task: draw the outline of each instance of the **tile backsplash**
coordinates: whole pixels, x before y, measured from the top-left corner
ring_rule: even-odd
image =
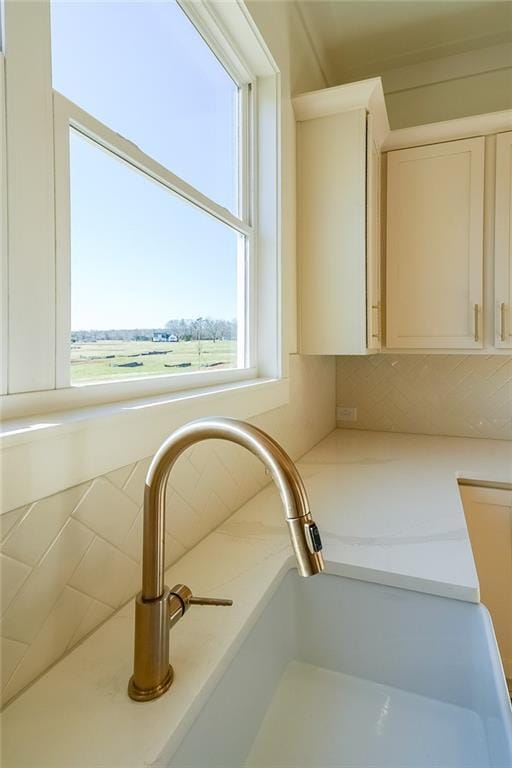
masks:
[[[348,428],[401,432],[503,439],[512,439],[512,356],[500,355],[401,355],[388,354],[363,357],[337,357],[337,406],[357,408],[357,421],[351,422],[338,421],[338,425]]]
[[[150,456],[137,462],[24,507],[0,514],[1,642],[1,668],[2,702],[6,702],[50,666],[140,589],[142,529],[142,509],[144,482]],[[262,464],[246,450],[224,441],[209,441],[194,446],[181,457],[173,469],[167,493],[168,506],[166,540],[166,565],[178,559],[269,482]],[[291,393],[289,405],[259,416],[252,421],[273,435],[296,459],[334,428],[334,359],[294,357],[291,361]]]

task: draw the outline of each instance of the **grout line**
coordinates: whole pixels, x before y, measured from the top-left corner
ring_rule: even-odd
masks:
[[[3,549],[4,545],[8,543],[14,533],[29,514],[32,509],[36,505],[37,501],[29,504],[24,514],[22,514],[20,518],[12,527],[1,540],[1,548]]]
[[[33,639],[27,645],[26,651],[21,658],[7,681],[2,687],[2,693],[14,676],[22,664],[28,652],[41,634],[51,614],[59,601],[62,597],[66,587],[73,589],[67,583],[60,592],[57,598],[51,607]],[[17,692],[13,695],[15,696],[33,683],[52,666],[60,660],[67,650],[67,645],[63,653],[60,653],[57,657],[38,674]],[[72,634],[76,631],[87,612],[93,599],[91,596],[81,593],[88,598],[90,602],[83,615],[78,622],[75,627]],[[7,702],[2,702],[2,709]],[[8,701],[9,703],[13,697],[12,697]]]
[[[26,644],[25,650],[23,654],[14,668],[11,674],[5,682],[2,677],[2,683],[1,694],[2,700],[0,704],[0,713],[6,705],[8,703],[17,695],[22,691],[17,692],[5,702],[3,700],[4,692],[7,688],[10,682],[20,667],[28,652],[32,644]],[[30,681],[26,687],[34,681]],[[11,639],[10,637],[5,639]]]
[[[121,489],[117,488],[118,490],[122,490],[124,493],[126,487],[134,475],[137,470],[139,463],[144,460],[145,457],[142,458],[135,462],[133,468],[129,474],[124,483],[122,484]],[[108,481],[108,478],[104,478],[107,479]],[[113,483],[110,484],[114,485]]]
[[[4,617],[13,604],[16,598],[19,594],[21,590],[33,573],[35,568],[35,565],[26,575],[20,583],[17,589],[6,607],[1,606],[0,615],[3,621]],[[9,556],[2,552],[4,558],[5,557],[12,560],[15,562],[19,562],[25,565],[28,565],[20,560],[18,560]],[[15,639],[13,638],[6,638],[9,639]],[[2,634],[2,637],[6,636]],[[24,642],[22,641],[16,641],[19,642]]]

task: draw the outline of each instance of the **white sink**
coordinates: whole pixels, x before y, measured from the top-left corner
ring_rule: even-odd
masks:
[[[327,575],[302,580],[294,570],[285,577],[175,754],[162,756],[156,765],[177,768],[381,768],[512,768],[512,714],[489,614],[483,606]]]

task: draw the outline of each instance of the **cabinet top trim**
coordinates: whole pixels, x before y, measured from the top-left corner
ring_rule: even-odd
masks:
[[[300,122],[312,119],[334,115],[342,112],[360,108],[364,108],[373,115],[374,135],[378,144],[383,142],[389,131],[389,126],[381,78],[378,77],[301,94],[292,99],[296,120]]]
[[[498,133],[512,130],[512,110],[501,111],[412,127],[391,131],[387,134],[382,146],[382,151],[388,151],[437,143]]]

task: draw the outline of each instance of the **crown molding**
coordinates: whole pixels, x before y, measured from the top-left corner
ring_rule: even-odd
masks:
[[[512,109],[490,113],[400,129],[389,132],[382,145],[382,151],[387,151],[479,136],[504,132],[512,130]]]
[[[488,72],[512,68],[512,43],[507,43],[423,62],[381,72],[385,95],[392,94],[447,81],[465,78]]]
[[[372,114],[374,122],[374,132],[377,143],[382,143],[389,131],[389,126],[381,78],[379,77],[301,94],[292,99],[296,120],[303,121],[336,114],[346,111],[363,108]]]

